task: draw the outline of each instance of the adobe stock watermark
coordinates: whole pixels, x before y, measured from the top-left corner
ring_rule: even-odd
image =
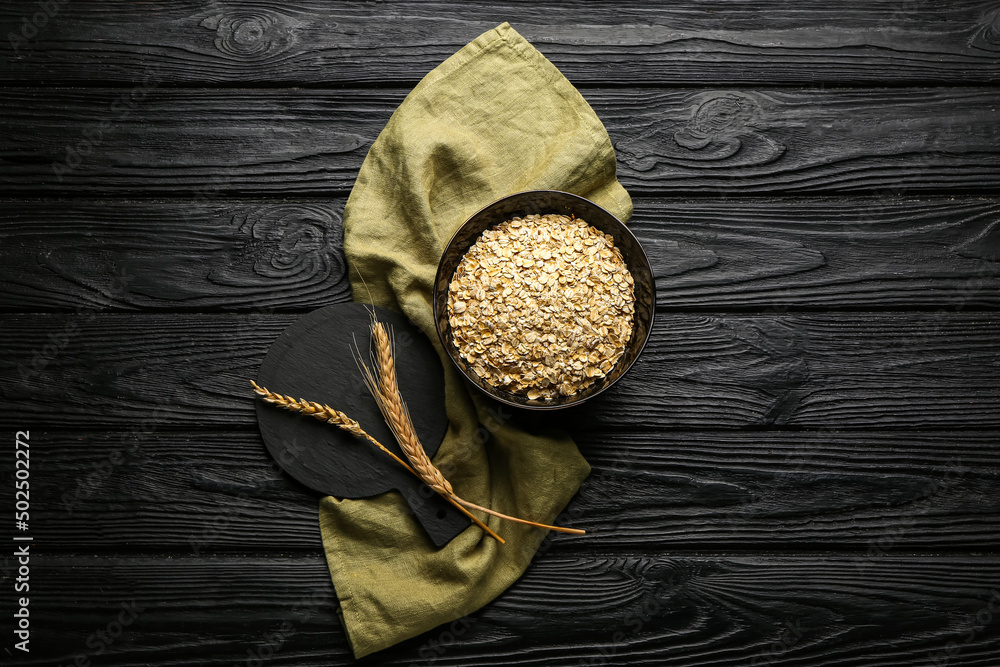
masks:
[[[621,502],[621,497],[615,491],[616,485],[622,479],[634,473],[640,467],[634,452],[627,448],[618,448],[614,453],[615,458],[611,463],[593,471],[580,488],[580,497],[584,496],[591,502],[603,501],[617,507]],[[505,545],[505,550],[520,549],[524,557],[546,554],[559,540],[580,538],[566,536],[553,531],[547,531],[536,549],[533,541],[526,541],[517,545]],[[585,515],[585,507],[573,500],[555,518],[551,524],[561,526],[576,526]],[[618,519],[600,531],[604,533],[612,533],[624,519]]]
[[[103,655],[126,631],[139,617],[147,609],[133,599],[129,601],[124,601],[120,603],[121,610],[103,627],[92,632],[85,641],[85,645],[89,650],[75,655],[72,662],[63,665],[60,667],[89,667],[94,663],[93,658]]]
[[[444,627],[435,638],[427,640],[418,650],[419,662],[411,662],[407,667],[420,667],[420,665],[433,665],[451,647],[468,632],[471,627],[476,623],[477,619],[470,614],[457,619]]]
[[[853,560],[856,568],[862,572],[873,564],[878,558],[886,556],[904,537],[912,526],[916,523],[916,516],[921,503],[925,502],[954,487],[964,477],[964,470],[961,459],[957,456],[949,458],[944,466],[938,466],[934,470],[942,470],[941,474],[935,479],[928,482],[922,487],[920,497],[916,500],[907,513],[900,518],[897,525],[882,532],[879,536],[868,541],[868,548],[864,557],[855,557]]]
[[[88,323],[97,318],[96,312],[78,307],[75,312],[77,317],[66,321],[60,330],[49,332],[43,344],[32,351],[32,357],[29,363],[22,363],[18,365],[18,374],[22,380],[32,380],[36,378],[69,347],[70,343],[79,335],[82,323]]]
[[[265,661],[272,659],[277,652],[281,650],[285,643],[298,632],[297,625],[308,621],[314,614],[318,613],[323,605],[327,604],[330,598],[330,593],[326,590],[317,590],[301,598],[280,621],[275,628],[264,632],[254,647],[246,649],[247,657],[241,662],[234,663],[232,667],[261,667]]]
[[[800,474],[808,471],[811,467],[821,463],[831,441],[837,434],[836,430],[826,426],[822,426],[814,431],[800,431],[794,441],[794,445],[784,456],[782,466],[783,474],[789,475]]]
[[[69,0],[43,0],[35,3],[39,10],[29,15],[22,16],[17,30],[8,32],[6,37],[15,57],[21,57],[21,49],[27,46],[40,34],[41,30],[49,24],[69,2]]]
[[[942,649],[929,654],[926,667],[946,667],[952,659],[958,656],[964,648],[984,631],[995,619],[995,615],[1000,613],[1000,590],[994,588],[990,590],[991,596],[985,605],[976,612],[969,621],[965,632],[960,640],[950,640]]]
[[[638,609],[626,615],[621,625],[612,633],[609,644],[597,646],[598,654],[585,659],[581,659],[578,663],[581,667],[595,667],[606,663],[617,655],[623,645],[628,640],[637,636],[641,632],[648,622],[654,618],[662,608],[661,598],[677,590],[680,586],[673,574],[665,581],[659,581],[653,588],[649,596],[644,597]]]
[[[194,555],[199,556],[203,550],[217,543],[222,536],[222,531],[227,530],[232,522],[251,512],[247,503],[243,502],[253,497],[257,492],[265,490],[268,481],[279,478],[284,475],[282,464],[287,468],[300,454],[306,448],[293,439],[288,445],[288,449],[279,456],[280,462],[268,458],[268,469],[273,476],[257,483],[248,490],[240,490],[234,497],[237,502],[229,505],[213,517],[210,523],[204,525],[200,534],[189,534],[188,543]]]
[[[60,329],[48,333],[44,342],[33,350],[30,362],[18,364],[17,370],[19,377],[25,381],[35,380],[68,349],[74,340],[80,335],[84,325],[89,323],[97,318],[97,311],[79,306],[74,309],[72,318],[67,319]],[[109,288],[109,295],[113,298],[120,297],[126,293],[133,278],[123,267],[115,270],[115,275]]]
[[[213,175],[202,184],[195,189],[191,198],[192,203],[197,204],[203,204],[216,201],[225,190],[233,183],[234,179],[227,173],[220,175]],[[201,222],[194,207],[184,207],[181,213],[185,222]],[[254,305],[260,306],[259,302]]]
[[[792,622],[784,620],[780,637],[759,652],[749,662],[750,667],[759,667],[763,665],[770,665],[777,662],[802,639],[804,632],[800,618]]]
[[[81,473],[75,478],[74,483],[61,496],[63,510],[71,517],[80,504],[88,499],[112,477],[116,469],[127,461],[127,457],[135,455],[140,452],[143,445],[157,430],[161,419],[169,413],[170,402],[158,396],[156,406],[151,415],[133,424],[121,434],[119,447],[91,464],[91,469]]]
[[[127,91],[120,94],[110,105],[107,116],[101,120],[90,124],[82,130],[78,139],[70,145],[65,145],[63,159],[51,162],[51,169],[58,182],[62,183],[65,177],[81,167],[88,158],[100,147],[115,128],[114,123],[126,121],[138,106],[161,83],[159,71],[156,67],[145,70],[142,82]]]

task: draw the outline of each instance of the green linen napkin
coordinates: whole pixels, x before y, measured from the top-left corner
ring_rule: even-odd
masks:
[[[432,320],[431,295],[437,264],[448,240],[469,215],[501,196],[528,189],[559,189],[587,197],[626,221],[633,211],[628,194],[616,179],[615,156],[606,130],[582,96],[554,66],[506,23],[478,37],[427,75],[403,101],[369,151],[344,211],[344,242],[355,298],[403,312],[434,342],[444,367],[449,429],[434,460],[462,497],[511,515],[551,524],[589,473],[589,465],[565,433],[524,431],[504,408],[476,394],[454,370],[440,346]],[[440,550],[436,549],[413,518],[401,496],[393,492],[365,500],[325,498],[320,503],[320,523],[327,560],[341,607],[341,616],[356,657],[364,656],[473,612],[500,594],[523,573],[547,532],[486,516],[486,523],[508,542],[502,546],[473,525]],[[358,270],[368,285],[360,285]]]

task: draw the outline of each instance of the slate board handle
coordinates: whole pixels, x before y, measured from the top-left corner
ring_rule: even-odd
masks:
[[[436,547],[440,548],[447,544],[451,539],[466,528],[471,525],[471,521],[460,511],[447,501],[424,484],[420,483],[401,489],[397,489],[403,496],[417,520],[421,524]]]

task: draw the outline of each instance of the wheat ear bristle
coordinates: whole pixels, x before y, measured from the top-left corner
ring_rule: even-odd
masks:
[[[375,397],[391,430],[396,437],[404,454],[423,479],[432,488],[443,494],[452,494],[453,490],[451,485],[431,462],[417,436],[407,409],[399,391],[391,345],[386,329],[381,322],[375,321],[371,328],[375,349],[378,374],[377,383],[372,373],[367,373],[366,380]]]
[[[290,411],[311,416],[326,423],[335,425],[356,436],[367,440],[389,455],[415,475],[418,475],[408,464],[372,436],[362,429],[358,423],[343,413],[323,404],[306,401],[302,399],[296,400],[290,396],[286,396],[273,392],[251,380],[255,392],[267,402]]]
[[[425,482],[440,494],[452,500],[455,505],[460,504],[478,509],[499,518],[559,532],[574,534],[586,534],[583,530],[555,526],[534,522],[503,514],[466,501],[455,494],[450,484],[429,459],[413,427],[409,414],[398,387],[396,376],[391,342],[383,324],[373,318],[371,326],[372,338],[375,344],[375,357],[379,373],[377,379],[370,369],[362,363],[365,381],[397,439],[404,453]]]
[[[415,476],[424,481],[422,477],[416,470],[360,427],[358,423],[343,413],[323,404],[301,400],[296,401],[292,396],[286,396],[273,392],[251,380],[255,392],[267,402],[290,411],[310,416],[330,424],[335,425],[356,436],[367,440],[376,446],[391,457]],[[465,507],[458,503],[455,498],[448,495],[442,494],[444,498],[493,538],[503,544],[505,541]]]
[[[459,503],[451,485],[431,462],[417,436],[407,409],[399,391],[390,341],[383,324],[373,317],[371,330],[375,346],[378,378],[365,363],[359,362],[364,380],[404,454],[410,462],[419,478],[432,489],[447,500],[487,533],[502,544],[506,543],[499,535]]]

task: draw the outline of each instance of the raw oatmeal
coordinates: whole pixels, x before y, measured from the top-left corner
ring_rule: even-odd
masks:
[[[484,232],[461,260],[449,286],[448,315],[455,345],[474,372],[491,385],[533,400],[573,395],[606,375],[620,358],[633,332],[634,280],[612,238],[578,218],[549,214],[514,218]]]

